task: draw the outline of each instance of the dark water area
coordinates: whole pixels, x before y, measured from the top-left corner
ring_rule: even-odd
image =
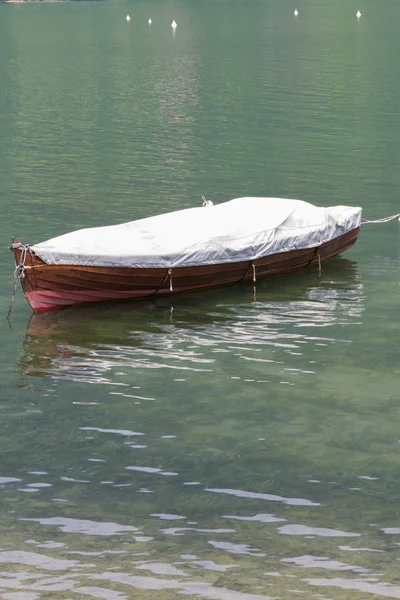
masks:
[[[324,264],[320,277],[316,267],[249,285],[137,302],[108,303],[33,315],[19,289],[9,324],[4,317],[0,325],[0,596],[4,600],[213,598],[217,600],[291,599],[299,596],[333,600],[399,597],[400,517],[399,222],[363,226],[357,244],[345,254]],[[343,204],[362,206],[364,218],[373,219],[399,213],[399,81],[397,74],[399,4],[393,1],[353,3],[305,0],[301,6],[275,0],[225,1],[163,1],[0,4],[0,240],[0,314],[6,315],[13,285],[13,262],[7,247],[13,234],[32,244],[77,228],[117,223],[200,204],[202,193],[217,203],[242,195],[300,198],[324,206]]]

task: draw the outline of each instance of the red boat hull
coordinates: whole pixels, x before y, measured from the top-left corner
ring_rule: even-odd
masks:
[[[66,265],[48,265],[32,252],[28,251],[25,257],[21,280],[26,299],[34,311],[48,310],[67,306],[104,301],[132,299],[197,290],[265,277],[291,271],[321,262],[337,255],[349,248],[356,242],[360,228],[355,229],[316,248],[290,251],[264,257],[253,261],[168,269],[152,268],[131,268],[93,267]],[[14,240],[11,248],[14,253],[17,266],[21,264],[25,247]]]

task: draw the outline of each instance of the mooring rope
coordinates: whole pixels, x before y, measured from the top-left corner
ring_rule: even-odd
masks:
[[[393,220],[397,218],[399,218],[399,222],[400,220],[400,213],[391,216],[385,217],[381,219],[373,220],[369,220],[363,219],[361,220],[361,224],[375,224],[386,223]]]
[[[27,254],[30,250],[28,245],[22,245],[21,256],[19,264],[16,267],[14,273],[14,281],[12,294],[9,305],[8,312],[6,317],[9,321],[12,310],[13,304],[16,294],[18,283],[20,281],[24,278],[25,274],[25,270],[31,267],[26,267],[25,264]]]

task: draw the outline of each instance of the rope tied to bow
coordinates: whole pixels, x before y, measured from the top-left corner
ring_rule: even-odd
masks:
[[[9,320],[12,310],[14,299],[15,299],[18,282],[23,280],[25,276],[25,270],[32,268],[25,265],[26,259],[28,252],[31,252],[29,246],[21,243],[21,254],[19,263],[16,267],[14,271],[14,280],[13,289],[6,318]]]

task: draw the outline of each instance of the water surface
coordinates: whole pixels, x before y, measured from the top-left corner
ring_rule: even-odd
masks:
[[[14,305],[11,325],[0,323],[0,506],[0,596],[8,600],[35,600],[43,598],[170,599],[179,597],[248,600],[275,598],[400,598],[398,575],[400,534],[399,501],[399,228],[396,222],[364,226],[355,248],[324,266],[320,278],[316,268],[258,283],[165,299],[91,306],[33,315],[19,291]],[[396,2],[354,4],[305,0],[296,19],[289,1],[204,2],[168,0],[163,3],[125,2],[0,5],[0,204],[1,208],[0,307],[5,316],[12,289],[13,259],[5,250],[13,234],[31,244],[79,227],[111,224],[200,204],[202,193],[218,202],[244,195],[296,197],[322,205],[349,204],[362,206],[365,218],[374,219],[399,212],[398,142],[400,138],[397,67],[399,6]]]

